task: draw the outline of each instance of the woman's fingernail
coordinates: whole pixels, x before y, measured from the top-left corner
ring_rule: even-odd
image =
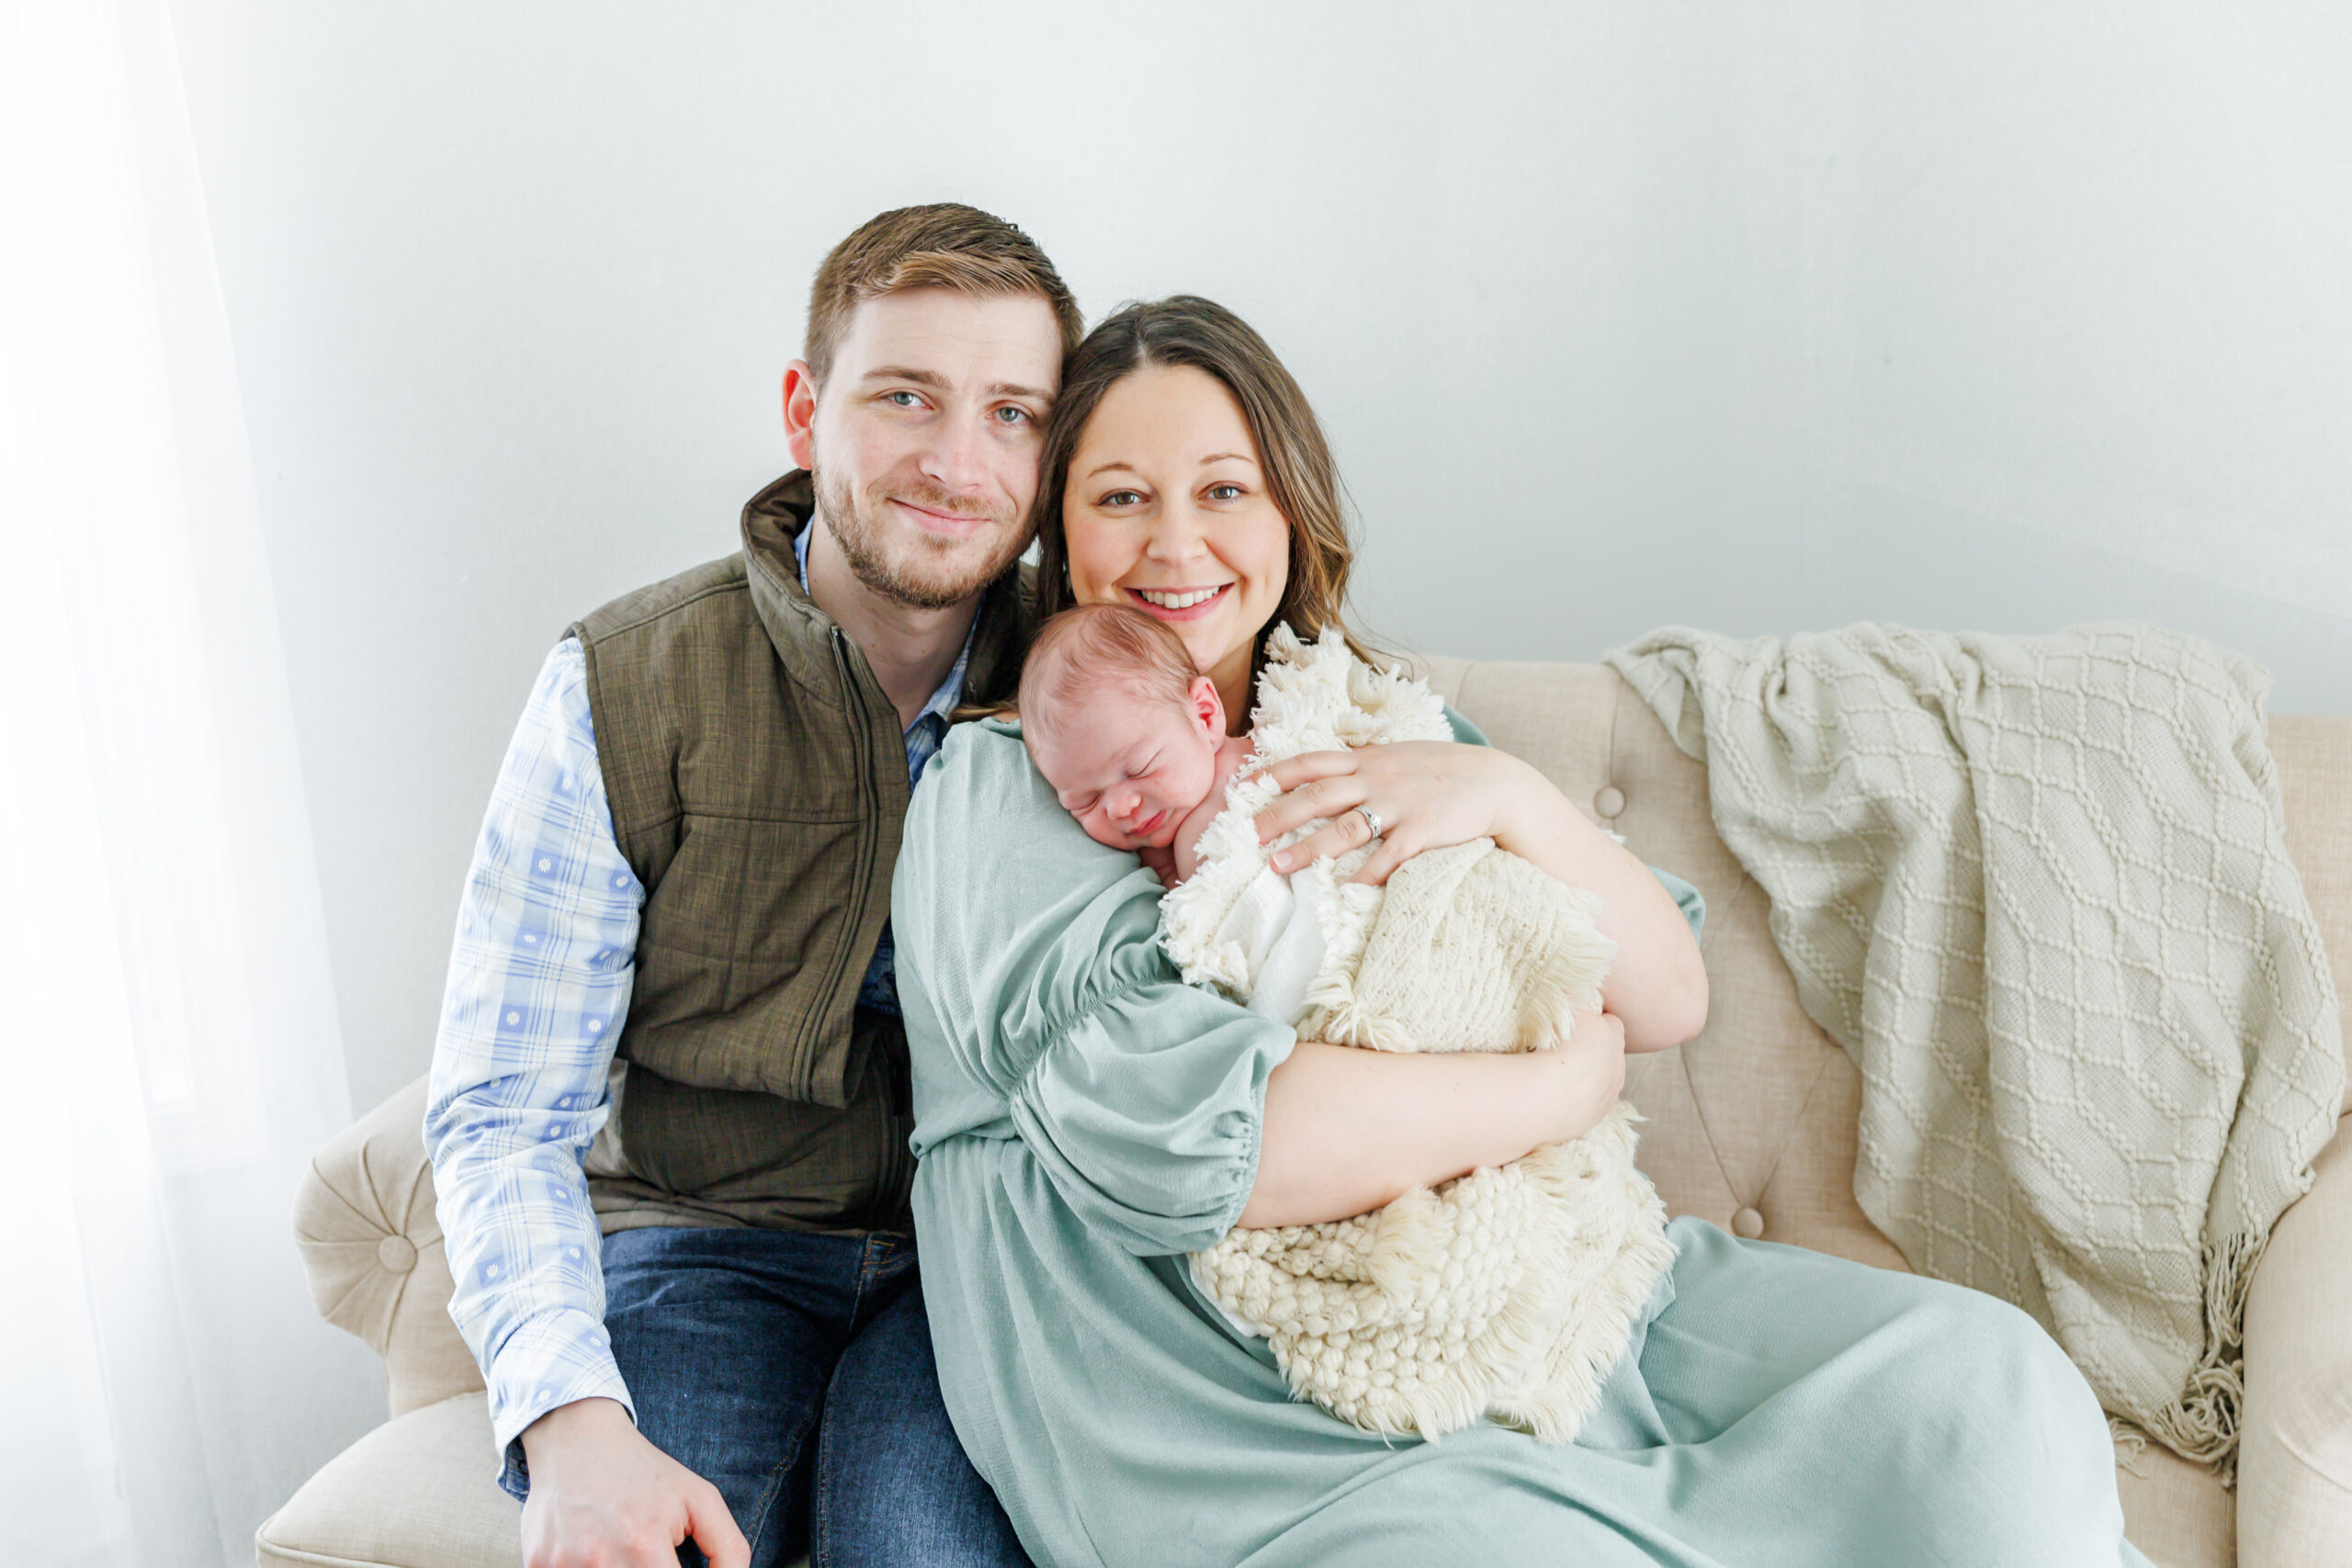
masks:
[[[1288,851],[1275,852],[1272,859],[1272,867],[1279,874],[1287,873],[1291,868],[1292,856]]]

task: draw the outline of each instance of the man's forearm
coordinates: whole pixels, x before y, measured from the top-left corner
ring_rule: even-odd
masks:
[[[597,1120],[584,1086],[547,1073],[526,1086],[514,1078],[444,1087],[444,1074],[465,1064],[439,1052],[424,1132],[434,1161],[437,1212],[454,1280],[449,1314],[481,1368],[501,1446],[550,1406],[582,1397],[600,1396],[626,1403],[628,1395],[604,1335],[600,1230],[589,1200],[580,1159]],[[519,1088],[535,1089],[547,1104],[503,1105],[498,1098]]]
[[[482,1369],[501,1446],[547,1409],[586,1397],[628,1398],[604,1331],[601,1240],[581,1164],[605,1113],[607,1073],[628,1004],[641,893],[613,837],[589,720],[582,655],[570,641],[551,654],[509,747],[462,893],[424,1127],[455,1288],[448,1310]]]

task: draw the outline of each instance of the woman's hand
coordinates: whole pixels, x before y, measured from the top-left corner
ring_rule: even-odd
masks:
[[[1545,1066],[1545,1078],[1538,1093],[1559,1106],[1559,1126],[1564,1128],[1553,1141],[1564,1141],[1589,1132],[1623,1095],[1626,1069],[1627,1036],[1623,1021],[1611,1012],[1577,1011],[1570,1033],[1532,1056]]]
[[[1284,792],[1256,817],[1261,843],[1269,842],[1317,818],[1332,818],[1325,827],[1272,857],[1278,874],[1360,847],[1373,837],[1371,825],[1357,807],[1369,806],[1381,820],[1384,843],[1351,877],[1354,882],[1379,885],[1401,863],[1417,853],[1490,836],[1503,841],[1528,810],[1554,802],[1569,810],[1547,780],[1528,764],[1493,748],[1423,740],[1306,753],[1274,763],[1265,771]]]
[[[1645,866],[1572,806],[1537,769],[1496,749],[1447,742],[1401,742],[1347,750],[1307,753],[1270,765],[1267,771],[1283,790],[1256,818],[1262,844],[1321,817],[1330,822],[1272,858],[1278,874],[1361,846],[1373,836],[1359,806],[1367,805],[1381,818],[1383,843],[1354,874],[1354,882],[1382,884],[1398,865],[1421,852],[1487,837],[1559,880],[1600,896],[1601,931],[1617,943],[1617,956],[1602,987],[1603,1006],[1623,1023],[1627,1050],[1669,1049],[1698,1034],[1706,1020],[1708,986],[1700,951],[1679,909]]]

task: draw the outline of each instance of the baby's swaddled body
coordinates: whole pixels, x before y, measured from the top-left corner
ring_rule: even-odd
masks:
[[[1393,1052],[1537,1050],[1568,1031],[1576,1010],[1596,1008],[1613,947],[1596,924],[1598,902],[1484,839],[1413,856],[1378,887],[1348,882],[1374,845],[1279,874],[1267,857],[1322,823],[1261,846],[1253,818],[1278,793],[1265,765],[1307,751],[1453,736],[1442,705],[1422,683],[1364,665],[1333,634],[1310,646],[1277,627],[1259,682],[1249,747],[1179,792],[1173,807],[1143,799],[1126,819],[1163,833],[1183,876],[1161,902],[1161,942],[1187,981],[1213,986],[1307,1038]],[[1571,1440],[1592,1408],[1672,1252],[1661,1203],[1634,1163],[1634,1111],[1622,1101],[1588,1134],[1400,1198],[1375,1212],[1336,1223],[1235,1231],[1192,1259],[1194,1280],[1233,1324],[1267,1338],[1295,1393],[1369,1430],[1434,1438],[1484,1418],[1526,1428],[1544,1440]],[[1086,820],[1089,795],[1064,789],[1063,801]],[[1184,803],[1194,787],[1211,802]]]

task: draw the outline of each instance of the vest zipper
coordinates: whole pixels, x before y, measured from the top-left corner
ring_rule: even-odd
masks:
[[[862,928],[870,886],[876,844],[878,801],[875,799],[871,722],[846,652],[844,634],[836,626],[829,633],[846,705],[854,716],[853,728],[856,739],[862,812],[859,845],[860,874],[847,930],[853,933]],[[837,995],[853,950],[846,939],[840,945],[828,987],[828,998]],[[803,1045],[813,1072],[816,1044],[822,1028],[822,1016],[811,1016],[809,1036]],[[849,1088],[845,1071],[844,1092]]]

